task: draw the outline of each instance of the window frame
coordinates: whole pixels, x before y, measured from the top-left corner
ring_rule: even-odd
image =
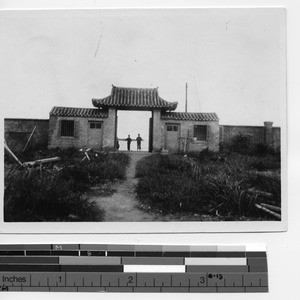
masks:
[[[66,138],[74,138],[75,136],[75,121],[73,120],[64,119],[60,120],[60,136]],[[72,123],[72,128],[71,126]]]
[[[169,132],[179,132],[179,128],[180,124],[166,124],[166,131]],[[176,129],[176,130],[173,129],[177,128]],[[172,130],[169,130],[170,129]]]
[[[207,142],[208,138],[208,125],[204,124],[195,124],[193,130],[193,134],[194,140],[196,137],[196,141],[201,142]]]
[[[102,129],[102,122],[100,121],[89,121],[89,129]],[[95,127],[92,127],[93,126]]]

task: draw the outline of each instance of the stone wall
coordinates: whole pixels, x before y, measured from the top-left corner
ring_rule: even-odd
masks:
[[[281,131],[279,127],[274,127],[273,130],[273,149],[278,152],[280,151],[281,147]]]
[[[4,121],[4,129],[5,139],[7,144],[12,151],[22,151],[36,125],[36,128],[27,147],[28,149],[39,148],[47,148],[48,140],[48,132],[49,120],[45,119],[25,119],[5,118]]]
[[[161,111],[159,110],[155,110],[152,112],[153,124],[153,151],[155,152],[159,151],[163,149],[163,143],[164,127],[162,123],[161,116]]]
[[[264,126],[242,126],[224,125],[220,125],[220,141],[230,145],[233,140],[233,138],[239,134],[249,135],[251,140],[253,144],[263,143],[268,145],[276,151],[280,151],[280,127],[272,127],[272,122],[264,122]]]
[[[190,141],[188,142],[187,147],[187,152],[199,152],[205,150],[215,152],[219,150],[219,126],[218,122],[183,121],[181,120],[173,123],[178,123],[180,132],[179,134],[181,138],[186,138],[188,137]],[[200,141],[194,140],[194,125],[207,125],[207,141]],[[162,121],[164,128],[166,127],[168,123],[172,123],[171,121]],[[183,142],[180,142],[180,151],[183,151],[184,147]]]
[[[113,149],[115,146],[116,140],[115,142],[116,137],[117,119],[117,110],[114,108],[109,108],[108,113],[108,118],[104,119],[105,120],[103,128],[103,146],[107,149]]]
[[[198,121],[168,120],[162,120],[160,117],[160,111],[154,111],[153,116],[153,150],[158,151],[166,148],[166,143],[165,138],[167,124],[172,124],[179,125],[179,138],[185,138],[187,137],[191,140],[188,144],[186,150],[192,152],[197,152],[205,150],[213,151],[214,152],[219,150],[219,122],[202,122]],[[207,137],[207,141],[195,141],[193,138],[194,125],[204,125],[208,126]],[[179,151],[183,151],[184,147],[183,142],[178,141],[174,139],[174,143],[178,142],[180,144]]]
[[[114,148],[115,144],[116,121],[116,109],[109,109],[108,118],[101,119],[97,118],[67,117],[63,117],[51,116],[49,120],[43,119],[4,119],[5,139],[12,151],[21,151],[24,147],[34,127],[37,126],[28,147],[31,148],[47,148],[45,147],[53,148],[57,147],[66,148],[73,147],[80,148],[88,145],[88,135],[89,121],[99,121],[103,122],[102,131],[102,146],[109,148]],[[165,148],[165,140],[166,124],[171,123],[178,124],[180,129],[179,136],[193,138],[193,125],[208,125],[207,141],[192,141],[188,144],[187,151],[201,151],[205,149],[212,151],[218,151],[219,147],[219,141],[229,144],[232,142],[234,137],[240,133],[249,135],[254,144],[262,143],[266,143],[276,151],[280,151],[281,129],[278,127],[273,127],[271,122],[265,122],[263,126],[239,126],[221,125],[217,122],[211,122],[179,121],[162,120],[160,110],[154,110],[152,115],[153,121],[153,152],[159,151]],[[60,120],[75,120],[75,137],[60,137]],[[183,150],[183,143],[180,143],[180,150]]]

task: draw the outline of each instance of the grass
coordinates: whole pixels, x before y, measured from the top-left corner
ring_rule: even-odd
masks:
[[[86,159],[82,161],[84,154],[74,149],[64,150],[57,149],[42,153],[36,153],[32,155],[32,159],[36,159],[42,157],[61,156],[61,161],[43,166],[42,172],[36,168],[25,170],[21,168],[16,168],[11,172],[5,176],[4,209],[4,218],[6,222],[55,221],[101,221],[104,217],[103,211],[93,202],[89,202],[84,195],[92,185],[99,184],[99,185],[119,179],[124,179],[126,168],[129,162],[129,157],[123,153],[89,153],[90,161]]]
[[[270,218],[255,208],[257,197],[247,191],[251,188],[272,194],[272,201],[280,206],[280,175],[266,176],[259,171],[267,171],[272,174],[280,167],[280,161],[278,156],[268,154],[263,156],[234,153],[227,154],[221,153],[202,153],[187,157],[176,155],[158,155],[147,157],[138,162],[136,170],[136,177],[139,178],[136,193],[141,203],[164,214],[175,213],[206,214],[217,215],[222,220],[233,220],[246,218],[250,220],[267,219]],[[193,171],[193,164],[197,171]],[[268,199],[260,198],[264,201]]]
[[[188,212],[192,210],[198,211],[201,206],[201,186],[199,186],[197,180],[193,178],[193,169],[189,162],[183,159],[182,157],[173,155],[152,155],[154,156],[146,157],[137,163],[136,172],[136,177],[139,178],[136,190],[139,199],[145,204],[163,213]]]

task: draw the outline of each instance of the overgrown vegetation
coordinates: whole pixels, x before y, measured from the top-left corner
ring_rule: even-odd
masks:
[[[118,179],[122,179],[125,177],[126,167],[129,162],[129,157],[123,153],[89,153],[90,161],[86,158],[83,162],[84,153],[74,149],[63,150],[57,149],[48,151],[38,152],[31,156],[31,160],[41,158],[56,156],[62,157],[59,162],[48,164],[43,166],[42,170],[34,167],[28,169],[24,169],[20,167],[15,167],[8,172],[5,177],[4,208],[4,215],[5,221],[11,222],[48,221],[100,221],[104,219],[103,211],[93,202],[89,202],[85,194],[93,184],[103,184]]]
[[[257,210],[254,205],[258,200],[267,201],[280,206],[280,156],[268,154],[264,155],[250,155],[226,151],[219,153],[202,152],[188,157],[176,155],[157,155],[145,158],[137,163],[136,176],[139,180],[136,190],[140,202],[150,208],[155,209],[164,214],[175,213],[207,214],[217,216],[222,220],[250,219],[248,220],[269,219],[264,213]],[[261,171],[267,171],[268,175],[261,173]],[[258,195],[257,190],[264,193]],[[264,199],[264,195],[269,196]]]

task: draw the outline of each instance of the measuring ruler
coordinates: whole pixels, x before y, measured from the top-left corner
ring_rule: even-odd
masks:
[[[208,246],[142,245],[62,244],[56,244],[6,245],[0,244],[0,291],[8,292],[13,291],[44,291],[75,292],[194,292],[268,292],[267,258],[265,249],[260,249],[244,246]]]

